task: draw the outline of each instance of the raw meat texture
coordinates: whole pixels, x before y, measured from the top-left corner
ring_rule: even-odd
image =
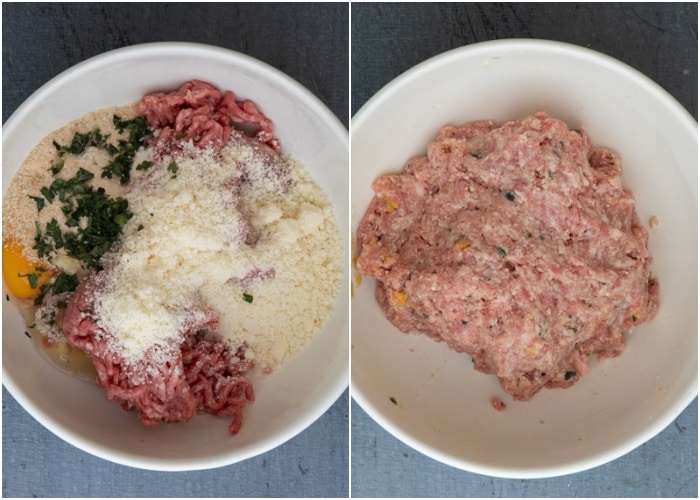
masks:
[[[279,141],[273,134],[272,121],[259,111],[254,103],[248,100],[237,101],[232,91],[221,92],[211,84],[197,80],[192,80],[182,85],[178,90],[170,92],[156,92],[144,96],[137,107],[139,114],[144,115],[149,126],[154,130],[158,130],[154,145],[157,156],[172,153],[180,144],[191,141],[198,147],[202,149],[210,146],[217,150],[227,143],[234,128],[252,132],[253,137],[276,151],[281,147]]]
[[[122,357],[115,345],[113,336],[102,328],[94,316],[93,305],[95,295],[100,288],[100,273],[93,273],[82,281],[65,311],[62,327],[69,343],[87,353],[95,366],[97,374],[97,385],[105,390],[107,399],[120,402],[126,410],[135,410],[145,425],[154,427],[160,423],[174,423],[189,420],[198,413],[209,413],[217,416],[233,418],[228,430],[234,434],[241,428],[243,407],[254,400],[253,385],[245,375],[255,364],[245,359],[245,345],[234,351],[213,336],[218,323],[217,316],[205,310],[191,315],[193,319],[184,325],[181,337],[166,345],[152,347],[137,362],[129,362]]]
[[[358,272],[377,279],[376,298],[389,320],[402,331],[425,334],[471,356],[475,369],[496,375],[504,389],[516,399],[528,400],[543,387],[568,387],[588,372],[589,357],[617,357],[625,347],[625,333],[656,315],[659,288],[651,273],[652,259],[647,249],[648,235],[636,215],[632,193],[622,188],[620,159],[611,150],[594,148],[584,131],[569,130],[565,123],[541,113],[499,126],[491,122],[476,122],[460,127],[446,126],[428,147],[427,156],[411,159],[401,174],[379,177],[372,186],[376,195],[358,229]]]

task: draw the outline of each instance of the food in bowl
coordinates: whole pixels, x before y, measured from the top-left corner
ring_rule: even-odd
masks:
[[[330,319],[340,284],[340,237],[329,201],[298,161],[282,156],[271,120],[250,101],[238,100],[231,91],[224,92],[205,82],[192,80],[175,90],[148,94],[137,104],[95,111],[44,138],[29,155],[12,181],[3,200],[3,275],[15,302],[27,319],[28,333],[63,369],[86,378],[86,367],[108,398],[137,413],[141,421],[148,426],[189,420],[199,412],[231,418],[230,433],[241,430],[243,408],[255,399],[248,373],[255,369],[270,373],[303,350]]]
[[[451,349],[469,354],[477,370],[496,375],[502,388],[516,400],[529,400],[544,387],[569,387],[588,372],[591,355],[603,358],[621,355],[625,345],[625,334],[641,323],[653,319],[658,307],[658,285],[651,272],[652,260],[647,247],[648,235],[636,214],[633,195],[621,183],[621,160],[612,150],[594,147],[584,130],[570,130],[564,122],[542,113],[498,125],[488,120],[460,126],[445,126],[427,148],[427,155],[410,159],[400,174],[382,176],[372,184],[375,195],[359,225],[357,267],[362,275],[377,278],[375,297],[387,319],[401,331],[417,333],[448,344]]]

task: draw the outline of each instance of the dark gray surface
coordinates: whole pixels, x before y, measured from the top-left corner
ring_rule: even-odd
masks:
[[[3,124],[18,105],[49,79],[75,64],[106,51],[134,44],[167,41],[181,41],[211,44],[247,54],[271,65],[291,76],[314,93],[348,126],[348,4],[258,4],[244,3],[220,5],[216,3],[168,4],[12,4],[2,3],[3,55],[2,67],[3,93]]]
[[[351,108],[353,114],[381,88],[403,72],[431,57],[451,49],[473,43],[506,38],[534,38],[572,43],[610,55],[640,71],[665,88],[697,119],[698,78],[697,3],[649,3],[645,4],[569,3],[538,4],[448,3],[389,4],[385,3],[352,4],[351,40],[351,75],[352,79]]]
[[[608,54],[644,73],[666,89],[697,119],[698,80],[697,75],[697,4],[578,4],[563,3],[541,4],[421,4],[353,3],[351,7],[351,109],[353,114],[382,87],[411,67],[446,50],[473,43],[504,38],[539,38],[572,43]],[[400,442],[382,429],[354,401],[351,408],[352,492],[353,497],[520,497],[638,497],[697,497],[697,398],[673,424],[655,438],[631,453],[609,464],[581,473],[552,479],[532,480],[511,480],[491,478],[457,470],[428,458]]]
[[[293,77],[319,97],[348,126],[348,4],[205,4],[2,4],[2,43],[3,123],[22,102],[47,81],[72,65],[105,51],[133,44],[160,41],[182,41],[212,44],[241,52],[266,62]],[[43,428],[3,389],[3,496],[22,497],[141,496],[162,497],[347,497],[349,484],[348,431],[348,391],[311,427],[279,448],[238,464],[208,471],[173,473],[147,472],[117,465],[90,456],[65,443]]]

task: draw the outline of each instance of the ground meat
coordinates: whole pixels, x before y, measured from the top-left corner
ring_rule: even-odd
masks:
[[[181,336],[169,344],[151,347],[136,363],[129,363],[115,350],[112,335],[99,326],[93,310],[94,296],[101,286],[100,273],[95,273],[84,279],[69,302],[62,318],[62,328],[69,344],[84,351],[91,358],[97,373],[97,385],[105,390],[107,399],[120,402],[124,409],[136,411],[141,421],[148,426],[186,421],[199,413],[209,413],[217,416],[233,418],[228,431],[236,434],[242,425],[242,409],[254,399],[252,384],[245,375],[253,366],[253,362],[245,359],[245,345],[235,351],[212,335],[218,324],[218,318],[210,312],[191,315],[194,319],[186,324]]]
[[[506,403],[503,402],[500,398],[496,397],[490,397],[490,402],[492,406],[495,410],[499,412],[503,412],[507,407]]]
[[[233,128],[244,130],[275,151],[279,151],[279,141],[273,134],[273,128],[271,120],[261,113],[252,101],[237,101],[232,91],[227,91],[222,94],[217,88],[208,83],[192,79],[173,92],[156,92],[144,96],[137,107],[139,114],[144,115],[150,128],[159,131],[153,145],[158,156],[170,153],[180,145],[191,141],[201,149],[211,146],[218,150],[229,141]]]
[[[527,400],[543,387],[569,387],[588,371],[589,357],[615,357],[624,350],[625,334],[636,325],[653,318],[657,309],[657,283],[651,276],[652,260],[647,249],[647,233],[636,214],[633,195],[622,187],[620,160],[612,150],[593,147],[584,131],[570,130],[564,123],[542,113],[498,126],[492,122],[476,122],[460,127],[446,126],[428,147],[427,156],[411,159],[400,174],[381,177],[372,185],[376,195],[358,229],[358,271],[377,280],[376,297],[388,319],[402,331],[425,334],[471,356],[475,369],[496,375],[504,389],[516,399]]]

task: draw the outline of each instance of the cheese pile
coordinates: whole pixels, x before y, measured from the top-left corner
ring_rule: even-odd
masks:
[[[95,296],[95,312],[100,326],[114,335],[112,348],[123,356],[127,362],[137,362],[151,346],[166,346],[180,338],[189,322],[197,321],[197,316],[212,310],[219,318],[218,333],[236,348],[245,342],[249,348],[248,356],[264,369],[273,369],[301,350],[321,329],[332,313],[340,282],[340,241],[331,206],[320,188],[311,180],[303,167],[292,161],[286,162],[284,175],[271,168],[269,156],[245,141],[231,141],[218,155],[208,150],[189,149],[175,159],[166,158],[154,165],[126,196],[133,215],[125,227],[123,237],[106,256],[103,289]]]

